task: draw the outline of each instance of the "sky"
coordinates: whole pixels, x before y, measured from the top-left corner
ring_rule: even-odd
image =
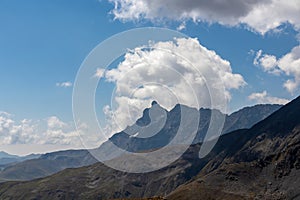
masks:
[[[30,0],[26,1],[14,0],[0,0],[0,92],[0,150],[21,155],[73,148],[84,148],[78,134],[86,132],[88,128],[83,124],[75,129],[72,110],[72,95],[76,76],[80,67],[87,56],[97,45],[114,35],[134,28],[153,27],[167,28],[186,34],[190,38],[152,44],[153,50],[145,51],[137,47],[127,52],[124,57],[116,60],[107,71],[95,70],[95,77],[101,79],[96,96],[96,112],[106,131],[110,133],[121,130],[135,121],[154,98],[168,110],[178,102],[194,107],[208,106],[202,94],[203,88],[201,77],[191,76],[196,72],[181,60],[159,50],[163,48],[184,56],[204,74],[211,82],[221,77],[224,85],[225,99],[228,104],[226,112],[230,113],[246,106],[264,103],[284,104],[299,95],[300,81],[300,2],[296,0],[285,1],[281,0],[253,0],[241,1],[235,0],[213,1],[149,0]],[[168,97],[169,101],[165,101],[168,91],[151,85],[138,88],[140,83],[146,80],[151,80],[161,85],[166,84],[177,94],[181,94],[177,100],[172,99],[172,93]],[[182,83],[182,77],[175,78],[164,66],[172,66],[189,80],[188,85]],[[196,96],[204,103],[197,105],[188,94],[191,85]],[[124,113],[129,105],[134,105],[132,112],[133,118],[129,119]],[[115,92],[115,108],[111,104],[111,92]],[[111,115],[117,116],[118,125],[112,123]],[[161,59],[159,63],[153,62],[160,55]],[[141,65],[140,60],[149,60]],[[212,69],[208,66],[218,66]],[[175,80],[170,85],[170,79]],[[132,97],[132,91],[136,91]]]

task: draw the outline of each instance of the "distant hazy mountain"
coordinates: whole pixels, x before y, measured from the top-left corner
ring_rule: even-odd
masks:
[[[56,174],[45,178],[27,182],[9,182],[0,184],[0,199],[102,199],[125,198],[137,198],[157,196],[163,196],[167,199],[289,199],[295,199],[300,196],[299,186],[300,180],[300,97],[280,109],[265,119],[248,129],[237,130],[221,136],[211,153],[203,159],[199,159],[198,155],[201,144],[192,145],[182,157],[170,165],[160,170],[144,174],[130,174],[111,169],[100,163],[77,169],[67,169]]]
[[[0,159],[5,158],[18,158],[18,156],[9,154],[3,151],[0,151]]]
[[[80,167],[92,164],[97,161],[91,156],[87,150],[70,150],[68,151],[62,151],[44,154],[36,158],[29,159],[22,162],[16,163],[17,164],[6,165],[2,171],[0,171],[0,181],[15,180],[29,180],[46,176],[57,172],[67,168],[71,168]]]
[[[1,151],[0,154],[0,170],[6,167],[8,166],[6,165],[13,164],[27,160],[37,158],[41,155],[37,154],[33,154],[25,156],[21,156],[13,155],[7,153],[3,151]]]
[[[159,122],[160,124],[161,114],[164,109],[155,102],[154,101],[152,107],[144,110],[143,115],[136,123],[137,126],[132,126],[127,128],[126,133],[124,131],[116,134],[109,139],[118,146],[133,152],[138,151],[149,150],[165,146],[175,135],[180,124],[180,115],[181,109],[188,110],[188,112],[200,115],[199,129],[193,144],[198,143],[202,141],[208,128],[212,110],[208,109],[202,109],[198,110],[185,106],[177,105],[169,112],[167,112],[166,123],[160,132],[152,137],[145,139],[132,137],[136,127],[147,126],[150,122],[149,112],[155,109],[154,116],[155,121],[151,122],[155,128]],[[76,168],[93,164],[98,161],[86,150],[70,150],[68,151],[64,151],[49,153],[41,156],[40,158],[29,160],[12,165],[2,167],[2,171],[0,171],[0,181],[13,180],[29,180],[44,177],[58,172],[67,168]],[[224,115],[226,119],[224,127],[224,133],[233,130],[244,128],[248,128],[269,115],[281,107],[280,105],[256,105],[258,106],[249,107],[242,109],[228,116],[216,111],[220,115]],[[98,149],[101,151],[105,151],[110,152],[110,143],[105,143]],[[144,132],[140,131],[140,134],[148,135],[154,130],[150,128],[148,129],[143,129]],[[133,134],[128,135],[129,131]]]
[[[228,133],[235,130],[247,128],[250,128],[255,124],[264,119],[277,110],[282,107],[282,105],[270,104],[261,104],[259,105],[252,106],[250,107],[246,107],[227,116],[223,131],[224,133]]]

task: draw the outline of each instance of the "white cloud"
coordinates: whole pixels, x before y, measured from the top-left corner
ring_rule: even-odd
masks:
[[[65,123],[55,116],[53,116],[46,119],[47,125],[47,129],[43,132],[44,134],[42,135],[46,138],[42,141],[42,143],[47,144],[55,144],[68,145],[72,145],[76,146],[80,145],[80,137],[79,132],[80,130],[77,132],[73,124],[71,123]]]
[[[101,68],[99,68],[96,70],[96,74],[95,72],[94,77],[98,78],[102,78],[105,74],[105,69]]]
[[[104,109],[105,113],[114,117],[115,123],[111,131],[118,131],[135,122],[136,119],[141,116],[143,110],[150,105],[152,100],[156,100],[160,105],[169,110],[178,103],[198,108],[201,107],[212,107],[222,109],[222,97],[229,101],[231,97],[230,92],[231,89],[237,89],[246,84],[242,76],[238,74],[233,73],[229,62],[223,59],[214,52],[200,45],[197,39],[185,39],[181,38],[166,42],[161,42],[154,44],[150,44],[150,48],[139,47],[126,53],[124,61],[117,66],[119,67],[107,71],[105,76],[107,80],[116,83],[116,94],[114,99],[116,106],[113,112],[107,105]],[[205,83],[209,84],[213,91],[209,94]],[[211,105],[210,96],[215,100],[214,105]],[[222,86],[225,90],[221,90]]]
[[[2,112],[1,114],[0,112],[0,144],[12,144],[17,142],[20,141],[23,143],[29,142],[35,139],[35,137],[32,133],[35,127],[35,125],[29,120],[24,119],[18,123],[15,122],[10,114]]]
[[[271,0],[268,2],[267,0],[265,4],[258,5],[250,12],[244,17],[241,20],[242,23],[246,23],[250,27],[259,32],[263,34],[270,30],[275,30],[281,25],[287,22],[293,25],[297,31],[300,29],[300,0],[288,0],[290,1],[282,0]]]
[[[47,123],[48,127],[52,129],[57,128],[62,128],[67,126],[67,124],[61,121],[58,117],[54,116],[51,116],[53,117],[49,117],[47,120]]]
[[[182,30],[186,29],[186,23],[184,22],[182,22],[177,28],[178,31],[182,31]]]
[[[254,65],[261,66],[265,72],[267,72],[275,75],[279,75],[281,71],[278,67],[278,64],[277,59],[274,55],[270,55],[266,54],[262,55],[262,50],[259,50],[256,54],[256,56],[253,62]]]
[[[290,80],[288,80],[284,83],[284,87],[291,93],[295,93],[293,92],[298,88],[299,84],[299,81],[295,81],[288,79]]]
[[[256,65],[260,65],[266,72],[278,75],[278,74],[283,73],[288,76],[294,77],[292,79],[288,79],[283,85],[290,93],[294,93],[297,88],[298,90],[298,88],[300,84],[300,46],[296,46],[287,54],[278,59],[275,56],[266,54],[263,55],[261,50],[257,52],[257,55],[253,63]]]
[[[125,20],[139,20],[143,19],[155,21],[166,19],[180,21],[185,21],[191,19],[195,21],[203,21],[211,23],[217,22],[217,23],[225,25],[234,26],[245,24],[251,29],[263,34],[270,30],[274,30],[282,24],[287,22],[293,25],[296,29],[300,28],[300,0],[246,0],[242,1],[238,0],[222,0],[224,1],[214,0],[209,1],[203,0],[184,0],[186,1],[178,0],[110,0],[108,1],[114,3],[115,7],[112,11],[116,19]]]
[[[300,83],[300,46],[299,46],[292,48],[291,52],[282,57],[278,62],[278,66],[286,75],[294,77],[293,78],[286,81],[284,85],[287,90],[292,93],[299,87]]]
[[[252,100],[256,102],[256,103],[267,104],[285,104],[289,102],[289,100],[281,98],[273,97],[268,94],[267,91],[264,91],[260,93],[252,93],[252,94],[248,96],[249,100]]]
[[[18,121],[13,120],[13,115],[4,112],[0,112],[0,145],[12,145],[23,144],[42,145],[46,144],[57,145],[69,145],[74,148],[81,147],[81,144],[79,134],[84,134],[86,127],[82,126],[76,131],[75,127],[72,122],[68,123],[61,121],[58,117],[54,116],[48,118],[43,120],[33,120],[25,119]]]
[[[256,55],[253,62],[254,65],[259,65],[259,59],[260,59],[262,54],[262,50],[259,50],[256,54]],[[254,51],[252,50],[249,51],[253,54],[254,54]]]
[[[262,67],[263,66],[265,70],[272,73],[276,73],[276,69],[275,69],[277,65],[277,60],[275,56],[271,55],[265,55],[260,59],[260,63]]]
[[[68,87],[72,87],[72,82],[68,81],[66,82],[56,83],[57,88],[58,87],[62,87],[67,88]]]

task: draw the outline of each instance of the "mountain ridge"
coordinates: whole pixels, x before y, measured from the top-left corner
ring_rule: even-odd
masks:
[[[40,156],[40,158],[29,160],[12,165],[4,166],[0,174],[0,181],[15,180],[31,180],[37,178],[41,178],[58,172],[67,168],[74,168],[91,165],[98,161],[86,150],[70,150],[68,151],[61,151],[44,154]],[[115,134],[110,138],[118,146],[131,151],[144,151],[158,148],[168,143],[173,138],[172,134],[176,133],[178,122],[180,122],[180,117],[177,112],[181,108],[179,104],[169,112],[169,120],[166,124],[171,127],[169,132],[163,132],[151,138],[153,140],[145,140],[131,149],[128,145],[128,140],[134,140],[136,139],[121,133],[121,137],[118,137],[120,133]],[[207,131],[211,109],[205,109],[203,108],[198,111],[204,113],[199,125],[202,132]],[[260,105],[252,112],[264,112],[266,109],[265,115],[269,114],[281,107],[280,105]],[[149,124],[149,112],[150,108],[143,110],[144,116],[136,121],[141,126],[145,126]],[[196,141],[202,140],[204,136],[200,134],[197,134],[195,139],[194,144],[199,143]],[[151,106],[158,106],[162,109],[155,101]],[[105,147],[109,151],[110,147],[106,147],[104,143],[100,148]],[[169,137],[164,138],[165,134]],[[232,127],[232,121],[229,127]],[[253,121],[257,121],[260,119],[256,119]],[[157,141],[161,143],[156,144]],[[117,140],[113,139],[117,137]],[[131,144],[135,146],[135,143]],[[252,108],[251,106],[248,110]],[[238,111],[234,113],[239,113]],[[248,127],[253,124],[248,125]],[[245,126],[244,122],[243,126]]]
[[[198,154],[201,144],[193,144],[181,158],[170,165],[160,170],[145,174],[130,174],[116,171],[107,167],[100,163],[85,167],[76,169],[67,169],[47,178],[26,182],[20,182],[4,183],[0,185],[0,197],[4,198],[13,197],[53,199],[65,199],[63,198],[83,199],[144,198],[154,196],[164,196],[168,199],[210,199],[220,199],[216,195],[223,195],[224,199],[251,199],[252,192],[247,189],[239,191],[239,187],[234,190],[228,190],[236,185],[232,186],[228,183],[234,183],[240,181],[246,181],[237,175],[242,174],[250,179],[262,169],[266,166],[265,162],[269,155],[255,154],[256,158],[262,158],[245,165],[246,172],[233,170],[230,173],[230,169],[235,169],[242,166],[237,162],[239,158],[234,156],[242,154],[245,149],[256,146],[247,144],[256,141],[255,144],[264,146],[264,143],[270,141],[263,138],[257,138],[265,131],[270,119],[277,118],[278,115],[282,116],[281,112],[285,113],[287,109],[283,106],[283,111],[276,111],[268,117],[255,125],[249,129],[237,130],[221,136],[215,147],[209,155],[200,160]],[[257,198],[270,195],[264,191],[258,190]],[[294,112],[298,112],[300,107],[300,101],[297,100],[296,107],[291,109]],[[298,133],[290,133],[285,136],[286,142],[291,141],[289,138]],[[300,125],[300,117],[293,124],[288,123],[289,126]],[[220,184],[215,187],[208,184],[216,181]],[[224,186],[224,190],[220,189],[223,182],[227,184],[229,189]],[[275,195],[270,197],[279,197],[282,191],[278,191]],[[204,192],[200,194],[195,194],[193,190]],[[254,172],[251,172],[251,164],[253,164]],[[259,129],[256,127],[260,127],[262,132],[256,133]],[[282,193],[282,197],[286,197],[287,193]],[[274,139],[280,138],[275,134]],[[218,180],[213,177],[221,176]],[[75,185],[79,181],[82,185]],[[34,192],[28,188],[35,188]],[[271,183],[276,187],[275,181]],[[187,188],[193,188],[192,192]],[[204,183],[208,185],[197,185]],[[188,184],[196,185],[192,187]],[[296,127],[290,127],[291,130]],[[189,194],[193,194],[192,198]]]
[[[152,137],[147,138],[147,141],[143,138],[138,138],[132,137],[137,131],[135,127],[138,126],[142,126],[143,127],[149,125],[150,121],[149,112],[152,107],[144,110],[143,115],[140,119],[138,119],[136,124],[120,132],[115,134],[109,139],[112,143],[121,148],[131,152],[136,152],[143,151],[149,149],[153,149],[160,148],[168,144],[172,140],[176,133],[181,123],[180,112],[181,109],[191,109],[190,113],[191,112],[196,112],[195,109],[184,106],[177,104],[175,107],[168,112],[168,111],[158,105],[160,109],[166,110],[167,114],[167,120],[164,126],[157,134]],[[251,128],[251,126],[270,115],[272,113],[282,107],[281,105],[273,104],[262,104],[243,108],[229,115],[221,113],[219,110],[214,110],[214,114],[225,118],[223,130],[221,134],[224,134],[236,130],[246,128]],[[207,132],[209,125],[211,119],[212,109],[205,108],[201,108],[198,110],[199,114],[195,113],[192,115],[199,115],[199,119],[198,131],[192,144],[194,144],[202,142]]]

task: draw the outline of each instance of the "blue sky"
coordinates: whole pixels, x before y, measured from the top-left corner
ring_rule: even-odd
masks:
[[[178,19],[171,14],[161,17],[161,13],[151,13],[150,8],[137,16],[127,13],[118,16],[114,7],[114,2],[118,3],[122,10],[122,1],[114,0],[109,1],[103,0],[77,0],[73,1],[61,0],[30,0],[26,1],[14,0],[0,0],[0,92],[0,110],[9,113],[15,124],[24,119],[28,119],[36,121],[48,119],[53,116],[62,121],[67,122],[72,121],[72,88],[78,69],[85,58],[94,47],[104,40],[115,34],[138,27],[146,27],[153,26],[169,28],[175,30],[183,23],[185,27],[179,31],[193,38],[197,38],[202,46],[214,51],[223,59],[229,61],[234,74],[240,74],[247,84],[237,89],[231,90],[232,99],[229,104],[229,110],[233,111],[245,106],[257,103],[275,103],[279,100],[290,100],[298,96],[299,90],[298,84],[292,92],[283,87],[286,81],[297,79],[297,70],[281,70],[280,74],[269,73],[261,62],[255,66],[253,63],[258,51],[262,50],[261,58],[265,55],[274,55],[278,60],[289,53],[300,44],[297,38],[299,24],[296,20],[290,19],[291,23],[282,23],[276,28],[265,31],[259,26],[250,22],[248,18],[235,22],[230,18],[226,21],[218,21],[220,17],[213,15],[211,22],[200,12],[193,21],[189,15]],[[102,105],[101,98],[106,95],[102,93],[97,96],[97,101]],[[264,97],[260,96],[264,91],[268,92]],[[72,83],[68,86],[61,83]],[[282,16],[282,20],[289,21]],[[104,90],[110,90],[110,86]]]

